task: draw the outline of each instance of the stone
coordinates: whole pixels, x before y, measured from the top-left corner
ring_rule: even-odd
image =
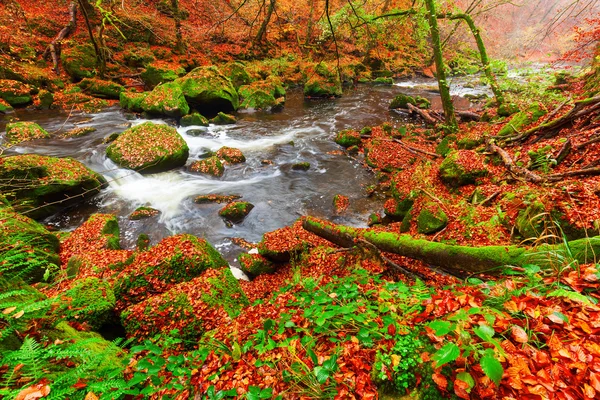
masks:
[[[180,86],[174,82],[169,82],[158,85],[142,100],[140,104],[141,109],[151,115],[164,115],[170,117],[178,118],[189,113],[190,109]]]
[[[10,144],[13,145],[23,142],[43,138],[49,138],[50,134],[35,122],[14,122],[6,125],[6,137]]]

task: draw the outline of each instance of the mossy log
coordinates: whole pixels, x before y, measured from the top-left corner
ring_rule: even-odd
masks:
[[[301,223],[304,229],[343,247],[353,247],[359,240],[363,240],[377,247],[380,251],[393,253],[418,260],[454,273],[461,271],[472,273],[492,273],[500,271],[499,267],[507,265],[518,266],[533,264],[547,268],[559,263],[558,259],[572,253],[572,258],[581,263],[594,262],[596,253],[600,255],[600,237],[594,237],[571,241],[566,248],[565,244],[555,245],[542,245],[535,248],[530,248],[518,246],[496,246],[472,247],[446,244],[415,238],[409,235],[356,228],[333,224],[313,217],[305,217]]]

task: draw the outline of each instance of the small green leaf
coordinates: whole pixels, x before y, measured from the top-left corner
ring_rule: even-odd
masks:
[[[478,337],[487,342],[491,342],[491,340],[495,333],[494,329],[488,325],[479,325],[481,326],[474,327],[473,330]]]
[[[452,324],[450,322],[446,321],[442,321],[436,320],[437,321],[433,321],[428,325],[431,329],[435,331],[435,335],[438,336],[442,336],[450,332]]]
[[[473,378],[470,373],[466,372],[461,372],[457,374],[457,379],[461,379],[460,380],[469,384],[469,390],[468,392],[474,387],[475,383],[474,379]]]
[[[501,364],[494,356],[492,351],[488,351],[480,360],[480,364],[484,372],[491,380],[495,382],[498,387],[503,375],[504,370]]]
[[[570,323],[570,321],[568,317],[562,313],[557,311],[554,311],[553,314],[554,315],[560,319],[568,324]]]
[[[446,363],[451,362],[455,360],[459,357],[460,353],[460,349],[455,343],[449,342],[437,351],[432,357],[433,360],[436,361],[436,367],[440,367]]]
[[[328,380],[330,375],[330,371],[327,369],[321,366],[316,366],[313,371],[315,375],[317,380],[320,384],[324,384]]]
[[[273,320],[272,319],[268,319],[264,322],[263,327],[266,332],[268,332],[272,327],[273,329],[274,324],[275,324]]]

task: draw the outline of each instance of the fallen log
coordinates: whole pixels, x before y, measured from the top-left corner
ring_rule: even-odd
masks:
[[[435,118],[426,111],[409,103],[408,102],[407,107],[410,112],[411,113],[419,115],[428,124],[432,125],[436,125],[440,121]]]
[[[453,274],[458,274],[462,272],[491,274],[500,272],[500,267],[507,265],[521,267],[527,264],[535,264],[541,267],[546,267],[556,266],[559,254],[563,258],[568,254],[572,254],[572,258],[581,263],[595,262],[596,254],[600,255],[600,236],[576,240],[569,242],[567,247],[563,244],[554,245],[546,244],[531,248],[513,245],[509,246],[496,246],[472,247],[446,244],[415,238],[409,235],[336,225],[326,221],[311,217],[302,217],[302,225],[304,229],[338,245],[345,247],[357,241],[363,240],[371,244],[381,251],[392,253],[422,261],[428,264],[439,267]]]

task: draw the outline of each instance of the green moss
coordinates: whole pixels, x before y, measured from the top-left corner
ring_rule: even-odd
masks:
[[[264,257],[258,254],[250,254],[244,253],[239,256],[239,260],[242,271],[246,274],[251,277],[255,277],[260,275],[272,273],[275,271],[275,267],[273,263]]]
[[[124,87],[122,85],[109,81],[97,79],[85,78],[79,83],[79,87],[85,91],[93,96],[102,98],[113,99],[120,99],[120,94],[124,91]]]
[[[369,227],[383,223],[383,219],[381,215],[377,213],[372,213],[374,214],[370,214],[368,218],[367,224]]]
[[[435,151],[436,153],[445,157],[446,156],[450,153],[452,149],[451,150],[450,144],[454,142],[456,138],[454,137],[450,137],[454,135],[447,135],[447,136],[443,138],[439,144],[436,147]]]
[[[185,165],[189,154],[189,149],[185,141],[174,128],[166,125],[146,122],[126,130],[111,143],[107,149],[107,156],[117,164],[126,168],[133,169],[142,173],[152,173],[165,171]]]
[[[394,220],[403,220],[407,214],[412,209],[414,202],[414,195],[410,193],[406,195],[402,194],[397,194],[394,198],[387,201],[384,208],[385,215],[389,217]]]
[[[78,81],[84,78],[91,78],[95,75],[96,63],[96,58],[94,49],[91,44],[85,44],[72,47],[63,47],[61,54],[61,60],[65,71],[76,81]]]
[[[133,68],[140,67],[145,67],[156,59],[152,52],[147,44],[129,44],[125,45],[125,49],[123,52],[123,59],[126,65]]]
[[[220,195],[212,194],[210,195],[202,195],[198,196],[193,200],[197,204],[204,204],[219,203],[217,204],[225,203],[229,203],[242,197],[238,195]]]
[[[14,80],[0,79],[0,98],[7,102],[11,106],[16,107],[28,105],[33,101],[32,93],[35,93],[35,89],[30,85]]]
[[[219,177],[223,175],[224,171],[224,167],[219,158],[215,156],[208,157],[209,158],[193,162],[189,167],[189,171],[196,172],[207,174],[212,176]]]
[[[307,76],[303,91],[305,97],[314,98],[318,98],[339,97],[343,94],[342,87],[337,71],[336,66],[325,62],[321,62],[313,66],[309,67],[305,73]]]
[[[94,277],[82,279],[72,288],[63,294],[56,313],[67,320],[81,323],[85,322],[94,329],[98,329],[111,318],[116,302],[114,294],[109,283]]]
[[[275,109],[281,107],[285,100],[285,88],[280,80],[276,77],[270,76],[268,79],[260,81],[256,81],[248,85],[241,86],[238,90],[239,94],[242,98],[242,102],[239,108],[260,109]]]
[[[147,68],[141,73],[140,77],[143,81],[148,87],[153,88],[161,83],[165,83],[173,81],[177,79],[186,72],[183,68],[179,68],[175,70],[164,68],[151,64],[145,67]]]
[[[159,214],[161,212],[160,211],[151,207],[147,207],[143,206],[135,209],[134,212],[129,215],[129,220],[138,220],[150,218],[155,216]]]
[[[49,138],[50,134],[36,123],[34,122],[14,122],[6,125],[6,137],[10,144],[17,144],[23,142],[37,139],[42,138]]]
[[[246,69],[245,65],[242,62],[236,61],[228,63],[221,67],[222,73],[229,79],[237,90],[242,86],[250,84],[252,80]]]
[[[244,154],[238,149],[224,146],[216,152],[216,156],[221,159],[230,164],[235,164],[242,163],[246,161]]]
[[[227,267],[217,271],[218,275],[207,279],[211,284],[211,288],[209,292],[202,295],[202,300],[206,303],[213,307],[223,307],[227,313],[232,318],[237,317],[245,307],[249,305],[249,301],[240,286],[238,281],[233,275],[230,269]]]
[[[422,234],[432,234],[440,231],[445,228],[448,222],[447,216],[443,210],[437,204],[430,203],[423,208],[420,212],[416,219],[417,227],[418,232]],[[432,213],[431,209],[435,210]]]
[[[38,108],[43,110],[47,110],[50,109],[54,101],[54,95],[50,92],[44,89],[39,91],[38,96],[39,103]]]
[[[78,161],[68,158],[58,158],[31,154],[6,157],[0,160],[0,189],[16,208],[21,212],[27,212],[32,218],[42,218],[52,214],[61,208],[84,200],[95,195],[107,184],[105,179],[99,174],[89,169]]]
[[[245,202],[237,202],[235,201],[228,204],[219,211],[219,215],[226,220],[232,222],[237,223],[242,221],[250,212],[254,207],[251,203]]]
[[[235,111],[239,106],[239,98],[236,90],[231,81],[225,76],[215,67],[200,67],[193,70],[183,77],[175,81],[180,85],[187,100],[190,105],[202,112],[204,109],[222,111]]]
[[[0,113],[5,114],[13,111],[14,109],[11,105],[4,100],[0,98]]]
[[[338,133],[335,138],[335,142],[340,145],[347,148],[352,146],[356,146],[361,144],[361,134],[355,130],[347,129],[348,130],[343,130]]]
[[[400,93],[392,100],[389,106],[390,109],[404,108],[404,109],[408,108],[408,104],[416,105],[417,104],[415,98],[411,96],[401,93]]]
[[[236,120],[235,116],[221,112],[219,112],[214,118],[210,119],[210,123],[217,125],[222,125],[235,124]]]
[[[518,134],[523,128],[537,121],[546,114],[546,111],[540,103],[533,103],[527,110],[519,112],[513,116],[507,124],[498,132],[498,136],[506,136],[514,134]]]
[[[180,86],[174,82],[170,82],[161,84],[155,87],[154,90],[143,99],[140,105],[145,112],[155,115],[166,115],[166,116],[178,118],[189,113],[190,109]]]
[[[488,172],[482,161],[481,156],[472,150],[461,150],[452,152],[444,159],[439,168],[439,175],[443,182],[449,185],[456,187],[476,183],[477,178],[486,176]]]
[[[209,122],[207,118],[198,113],[191,113],[193,114],[186,115],[181,118],[180,123],[181,126],[184,127],[195,125],[198,126],[208,126]]]
[[[145,99],[149,93],[147,92],[140,93],[134,92],[121,92],[119,96],[120,102],[121,107],[128,110],[135,112],[143,112],[142,104]]]
[[[298,162],[300,163],[296,163],[292,164],[291,169],[293,170],[304,171],[308,171],[310,168],[310,163],[308,162]]]
[[[517,104],[513,103],[502,103],[498,108],[497,113],[498,115],[503,117],[507,117],[516,113],[519,112],[519,108]]]

